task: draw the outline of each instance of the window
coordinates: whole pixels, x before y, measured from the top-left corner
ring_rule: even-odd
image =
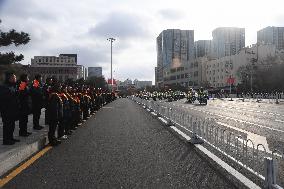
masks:
[[[41,62],[41,59],[39,59],[38,62]]]
[[[185,75],[185,78],[188,78],[189,76],[187,72]]]

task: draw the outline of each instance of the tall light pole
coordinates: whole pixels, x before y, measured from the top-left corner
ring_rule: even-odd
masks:
[[[115,38],[108,38],[107,40],[111,42],[111,92],[113,89],[113,83],[112,70],[112,44],[115,40]]]

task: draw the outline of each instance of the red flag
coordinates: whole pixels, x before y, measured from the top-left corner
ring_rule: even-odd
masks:
[[[233,84],[235,82],[235,78],[234,78],[230,76],[227,80],[228,85],[229,84]]]
[[[108,84],[112,84],[111,79],[108,79]],[[117,80],[113,79],[113,84],[116,85],[116,81]]]

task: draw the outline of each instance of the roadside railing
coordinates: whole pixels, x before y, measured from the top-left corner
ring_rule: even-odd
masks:
[[[283,152],[275,149],[271,151],[262,144],[256,144],[246,136],[228,129],[221,125],[213,118],[202,118],[199,116],[189,114],[189,112],[179,107],[171,107],[167,106],[167,103],[163,103],[156,101],[145,100],[137,97],[131,97],[131,99],[153,112],[158,116],[164,118],[169,126],[176,125],[181,127],[191,133],[192,137],[198,138],[205,142],[223,154],[263,180],[266,188],[281,188],[277,183],[284,185],[284,161]]]
[[[212,94],[211,97],[212,99],[219,98],[237,98],[243,101],[248,100],[250,100],[258,102],[263,102],[274,103],[278,104],[280,102],[284,102],[284,93],[282,92],[276,92],[274,93],[250,93],[234,94]]]

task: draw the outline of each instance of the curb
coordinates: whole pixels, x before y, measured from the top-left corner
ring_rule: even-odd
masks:
[[[17,147],[1,154],[0,155],[0,178],[1,178],[7,174],[12,170],[27,160],[34,154],[40,151],[45,148],[48,144],[49,143],[48,138],[47,132],[43,134],[42,133],[40,137],[39,138],[31,142]],[[87,121],[83,122],[81,126],[80,127],[86,123],[89,119]],[[95,115],[90,115],[90,118],[94,116]]]
[[[12,150],[0,155],[0,177],[1,177],[11,170],[16,167],[20,164],[26,160],[31,156],[37,152],[41,150],[47,145],[48,141],[47,136],[43,136],[43,137],[39,139],[32,143],[24,145],[25,146],[20,146]]]

